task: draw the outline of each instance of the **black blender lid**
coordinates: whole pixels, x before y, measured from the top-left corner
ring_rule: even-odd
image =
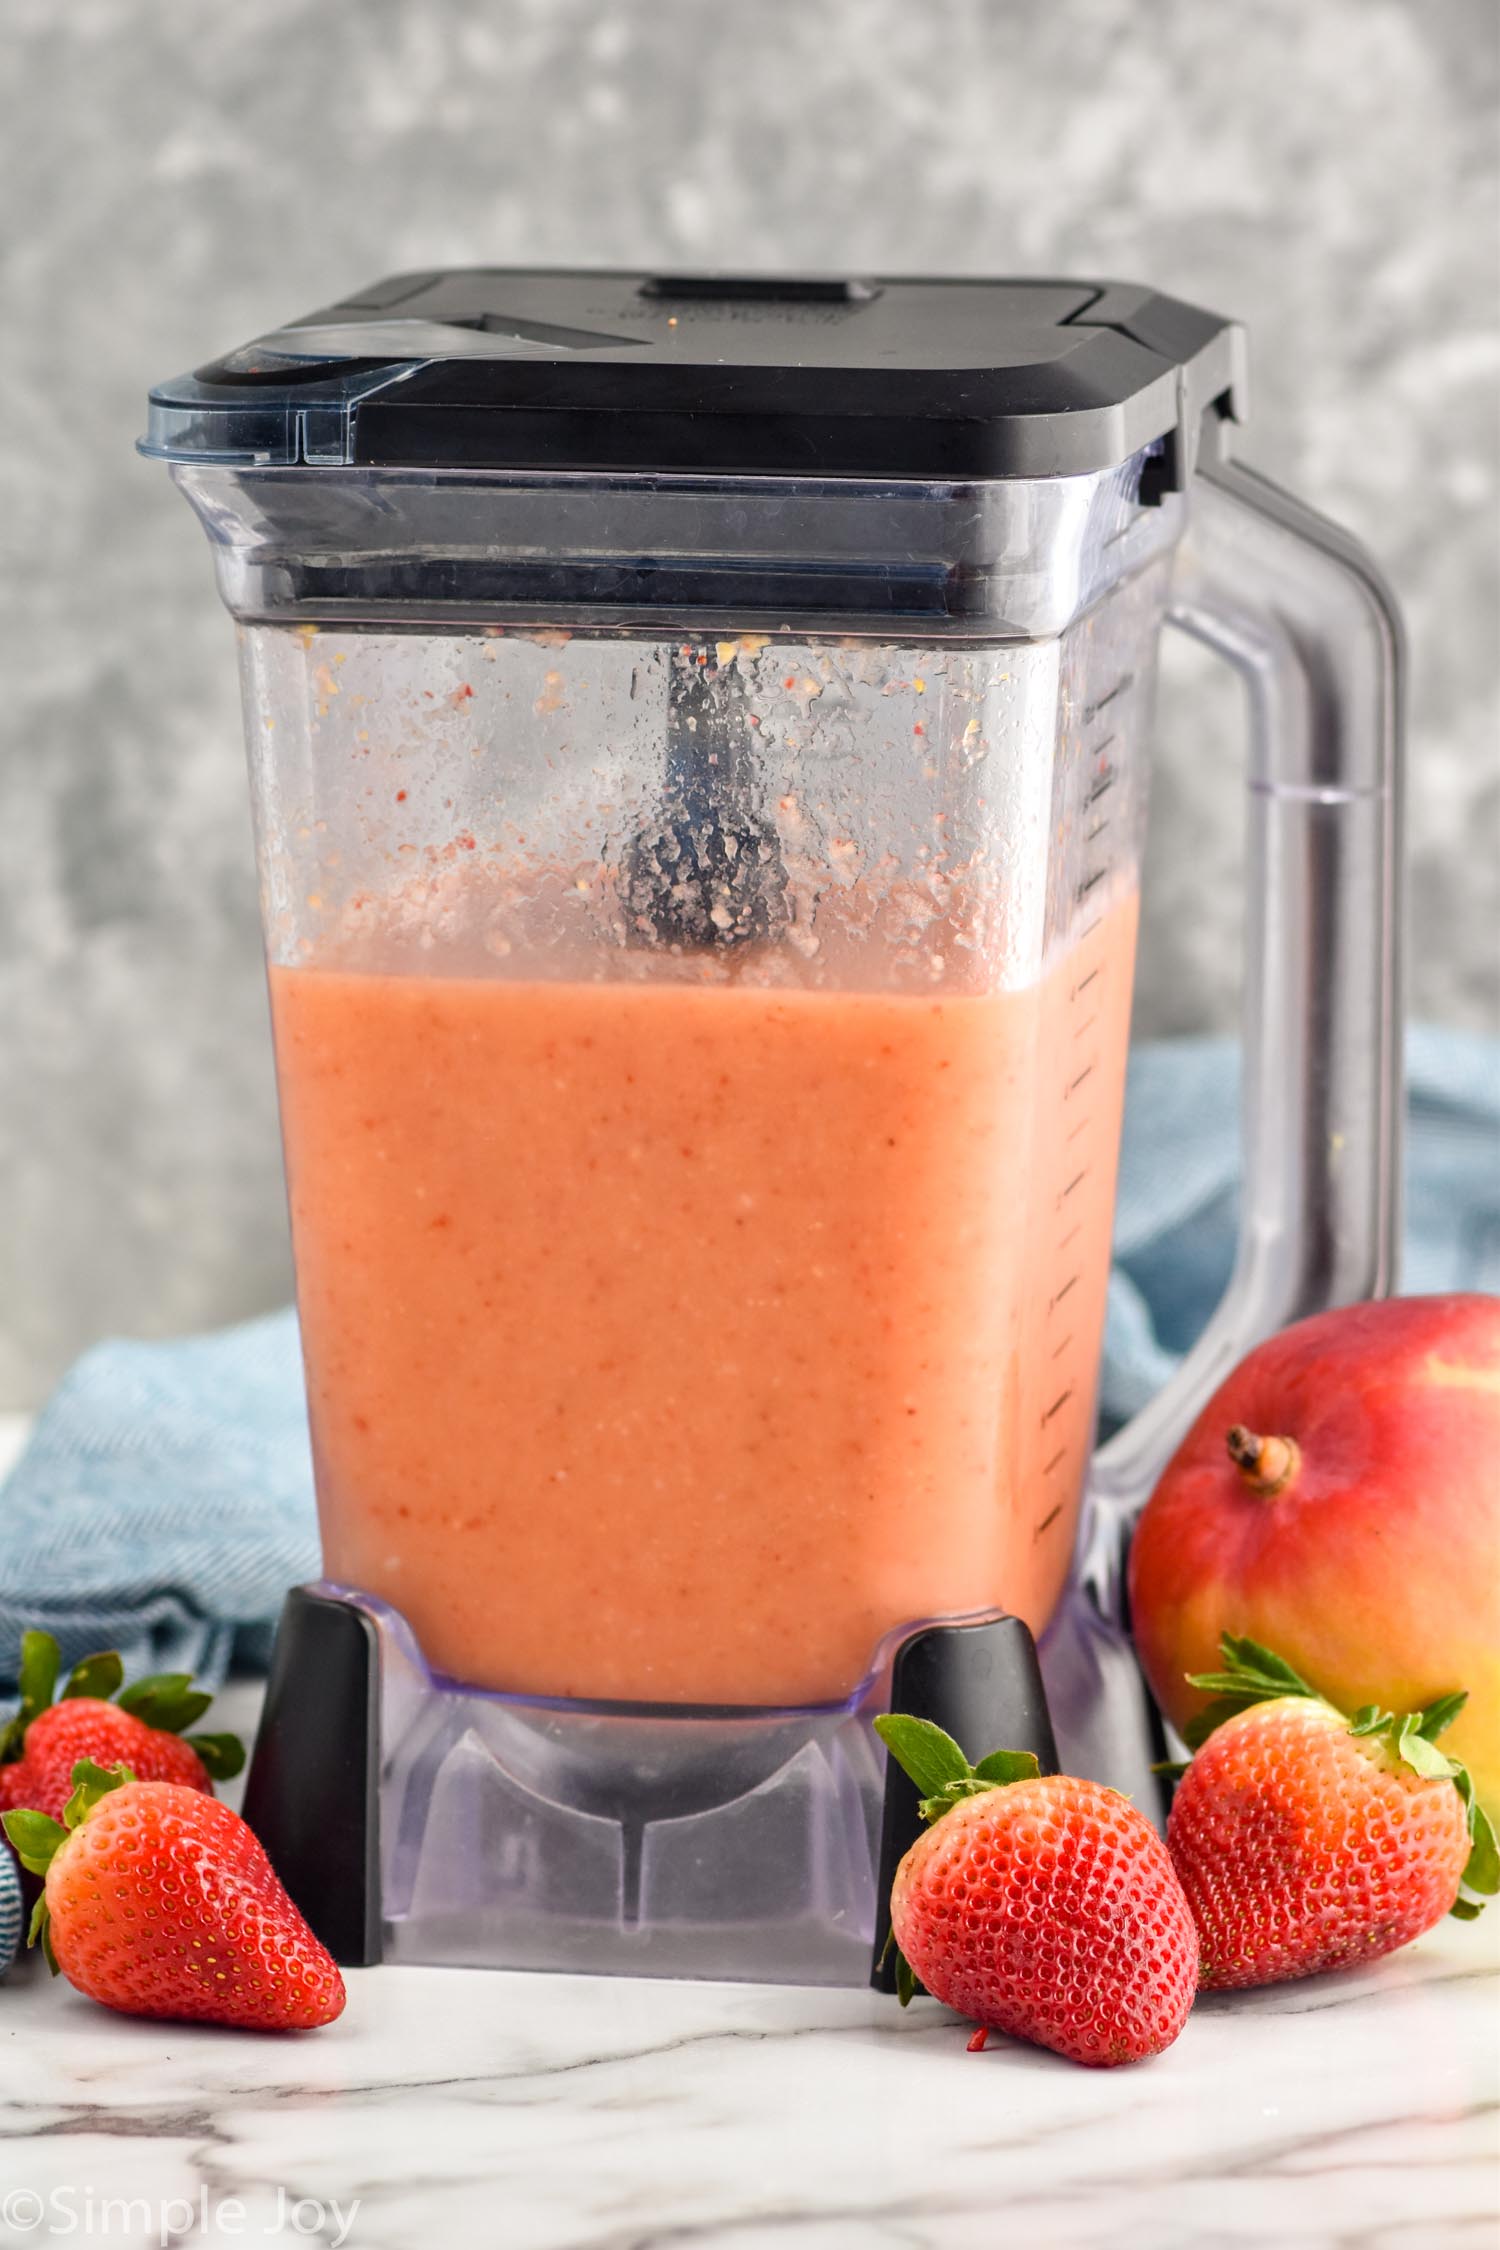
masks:
[[[1055,476],[1105,470],[1160,442],[1162,488],[1186,482],[1205,412],[1240,419],[1243,403],[1242,333],[1234,323],[1141,286],[1057,280],[933,280],[619,273],[480,268],[396,275],[152,391],[145,452],[171,460],[263,466],[340,466],[960,479]]]

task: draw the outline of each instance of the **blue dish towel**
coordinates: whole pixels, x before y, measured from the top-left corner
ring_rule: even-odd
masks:
[[[20,1949],[25,1916],[19,1865],[9,1850],[0,1847],[0,1977],[10,1967]]]
[[[61,1642],[65,1665],[100,1647],[119,1647],[130,1672],[181,1668],[215,1684],[232,1664],[263,1669],[285,1588],[318,1575],[319,1561],[295,1317],[284,1311],[222,1333],[171,1343],[108,1342],[84,1355],[54,1394],[0,1497],[0,1694],[14,1683],[22,1630],[42,1624]],[[1156,1392],[1202,1325],[1226,1282],[1233,1254],[1237,1163],[1237,1052],[1231,1042],[1185,1040],[1141,1046],[1132,1053],[1102,1395],[1107,1425],[1125,1419]],[[1412,1292],[1500,1289],[1500,1040],[1420,1030],[1411,1034],[1405,1287]]]

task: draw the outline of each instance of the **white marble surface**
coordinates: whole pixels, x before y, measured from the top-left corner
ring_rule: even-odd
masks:
[[[344,2239],[363,2250],[628,2250],[707,2243],[734,2248],[789,2238],[819,2250],[873,2250],[880,2245],[1109,2244],[1122,2250],[1311,2245],[1380,2250],[1495,2244],[1497,2225],[1495,1936],[1482,1925],[1440,1931],[1400,1958],[1354,1976],[1201,2003],[1176,2047],[1151,2065],[1096,2074],[1004,2040],[970,2056],[963,2026],[928,2001],[902,2012],[872,1995],[390,1968],[351,1975],[348,2011],[334,2028],[293,2042],[115,2019],[29,1968],[0,1989],[0,2244],[42,2243],[73,2229],[121,2244],[206,2242],[230,2238],[237,2198],[248,2237]],[[145,2209],[102,2223],[105,2198],[145,2198]]]
[[[1492,2250],[1500,2230],[1500,1913],[1467,1928],[1448,1923],[1402,1955],[1361,1973],[1201,2002],[1174,2049],[1148,2066],[1093,2073],[1003,2039],[969,2056],[964,2025],[928,2000],[907,2011],[871,1994],[388,1968],[350,1974],[346,2015],[326,2031],[293,2040],[131,2022],[99,2010],[28,1962],[0,1985],[0,2250],[74,2237],[124,2246],[308,2239],[363,2250],[735,2250],[787,2240],[802,2250],[953,2250],[1104,2244],[1123,2250]],[[216,1723],[245,1723],[254,1704],[243,1687],[220,1701]]]

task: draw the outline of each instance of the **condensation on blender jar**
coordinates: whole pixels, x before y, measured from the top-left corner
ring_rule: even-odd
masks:
[[[928,647],[746,635],[697,643],[513,630],[433,637],[365,630],[241,628],[257,783],[268,950],[278,964],[508,976],[787,984],[805,988],[982,991],[1032,980],[1045,942],[1060,644]]]

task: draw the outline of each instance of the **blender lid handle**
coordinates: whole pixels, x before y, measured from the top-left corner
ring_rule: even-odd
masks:
[[[1137,1510],[1206,1400],[1250,1348],[1289,1323],[1322,1310],[1392,1292],[1399,1249],[1402,1074],[1400,892],[1405,653],[1397,605],[1378,568],[1354,539],[1264,478],[1205,445],[1169,606],[1169,621],[1215,651],[1243,677],[1249,703],[1248,855],[1242,1097],[1243,1176],[1238,1258],[1223,1300],[1175,1379],[1097,1455],[1091,1497],[1130,1517]]]

